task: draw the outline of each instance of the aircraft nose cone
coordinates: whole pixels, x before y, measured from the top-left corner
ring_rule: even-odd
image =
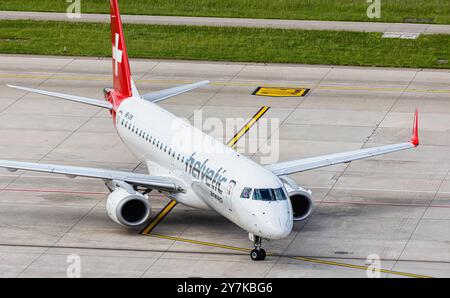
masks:
[[[266,221],[265,229],[266,235],[267,233],[267,238],[274,239],[279,239],[287,237],[290,233],[292,229],[292,222],[288,220],[284,220],[284,219],[280,217],[278,218]]]

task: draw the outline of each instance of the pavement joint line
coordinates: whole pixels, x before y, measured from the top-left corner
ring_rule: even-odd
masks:
[[[57,246],[58,242],[62,239],[76,226],[88,216],[103,200],[98,200],[98,202],[94,204],[89,209],[84,215],[80,216],[80,218],[72,225],[60,235],[56,237],[56,240],[51,244],[42,252],[35,258],[22,269],[16,276],[16,278],[23,274],[26,271],[51,249],[56,246]]]
[[[420,71],[415,71],[408,83],[404,88],[400,94],[394,100],[389,108],[385,113],[383,117],[378,121],[373,129],[371,134],[367,137],[363,144],[361,148],[365,148],[368,143],[369,143],[371,138],[375,135],[377,131],[399,101],[415,80]],[[397,259],[393,264],[391,269],[395,268],[397,263],[404,251],[409,241],[414,233],[414,231],[409,235],[409,239],[406,242],[399,255]],[[339,176],[337,180],[345,174],[348,169],[350,164],[349,164]],[[386,250],[386,246],[383,246],[382,254]],[[441,183],[442,184],[445,179],[445,175]],[[419,219],[416,226],[418,225],[421,219]],[[440,186],[439,186],[437,190],[438,191]],[[424,212],[421,216],[423,217]]]
[[[34,264],[46,253],[55,245],[69,232],[80,222],[94,210],[102,200],[100,200],[95,204],[82,216],[72,225],[65,231],[54,240],[52,244],[29,263],[15,276],[18,277]],[[68,134],[62,141],[57,144],[39,159],[38,158],[38,163],[44,159],[52,152],[69,138],[88,122],[102,111],[97,111],[99,112],[94,113],[85,121],[80,125]],[[61,68],[57,70],[54,74],[55,75],[59,73],[76,60],[71,58],[68,63],[64,64]],[[8,187],[15,183],[24,174],[22,173],[16,176],[17,177],[7,184],[4,188]],[[3,109],[2,112],[7,109],[29,93],[27,92],[12,104]],[[50,78],[46,79],[37,86],[41,86],[51,79],[52,75]],[[0,188],[0,192],[2,191]]]
[[[151,237],[187,243],[205,246],[220,248],[236,251],[245,252],[247,253],[251,251],[251,249],[243,248],[234,246],[215,243],[190,239],[179,237],[170,236],[161,234],[154,233],[147,235]],[[296,257],[287,257],[289,258],[301,261],[341,267],[363,270],[365,271],[370,268],[367,266],[355,265],[346,263],[330,261],[304,257],[294,256]],[[384,269],[373,269],[377,271],[384,273],[402,276],[417,278],[430,278],[430,276],[421,275],[417,274],[409,273]],[[282,255],[274,253],[267,252],[267,256],[274,256],[283,257]]]
[[[141,276],[143,276],[152,268],[154,264],[164,257],[165,254],[170,251],[175,244],[176,242],[174,241],[160,254],[154,262],[144,271],[143,272]],[[189,228],[192,220],[192,219],[191,220],[182,230],[179,235],[180,238]],[[144,236],[150,236],[153,234],[148,234]]]
[[[345,91],[369,91],[392,92],[419,93],[450,93],[450,89],[429,89],[407,88],[389,87],[376,87],[354,86],[328,86],[326,85],[314,87],[311,85],[302,85],[302,88],[329,91],[334,91],[338,90]],[[22,79],[37,79],[60,80],[64,80],[97,81],[110,81],[110,77],[91,77],[87,76],[83,77],[60,76],[54,75],[55,76],[37,75],[8,75],[0,75],[0,79],[9,79],[13,78]],[[253,87],[262,84],[261,82],[212,82],[207,85],[215,86],[236,87]],[[195,82],[191,80],[172,80],[138,79],[134,82],[139,83],[169,84],[187,84]],[[269,84],[264,83],[265,86],[270,87],[285,87],[286,83],[267,83]]]
[[[291,115],[300,108],[305,101],[307,97],[300,97],[300,99],[296,106],[292,109],[288,115],[281,121],[278,128],[275,132],[271,132],[271,133],[263,144],[258,148],[257,152],[259,152],[261,147],[268,143],[274,133],[279,132],[282,126],[286,124]],[[313,87],[309,88],[310,90],[308,93],[309,95],[313,93],[328,76],[334,69],[334,67],[330,67],[326,73],[317,81]],[[300,234],[301,228],[300,230],[296,232],[294,236],[291,240],[287,245],[283,252],[283,255],[295,241]],[[325,196],[326,197],[331,190],[333,188],[330,188],[327,192]],[[303,227],[307,224],[308,220],[307,218]],[[256,152],[255,152],[252,157],[256,157]],[[314,209],[311,214],[310,216],[314,213]],[[333,185],[334,186],[336,182],[336,180]]]
[[[69,59],[67,63],[60,67],[47,78],[45,79],[37,85],[38,87],[43,85],[44,84],[54,76],[61,72],[61,71],[72,63],[73,63],[74,59],[72,58],[73,59]],[[1,114],[7,110],[25,97],[29,94],[31,93],[29,92],[25,92],[24,94],[1,110],[0,113]],[[6,184],[4,188],[6,188],[12,185],[23,176],[26,171],[24,171],[18,175],[8,183]],[[49,152],[47,152],[47,154],[44,154],[40,159],[39,157],[38,161],[41,161],[47,156]],[[69,136],[73,134],[69,132]],[[49,151],[51,152],[54,148]],[[0,191],[1,193],[1,188]]]
[[[207,104],[211,102],[214,98],[215,97],[223,91],[227,85],[228,84],[230,84],[241,72],[247,67],[246,65],[242,65],[240,69],[234,73],[234,75],[227,80],[226,81],[223,85],[218,85],[221,86],[221,87],[209,97],[208,98],[204,103],[202,103],[198,109],[198,110],[202,110]],[[194,116],[194,112],[189,118],[190,120]],[[211,82],[207,84],[210,85],[214,84],[214,82],[209,81]]]
[[[48,248],[41,253],[19,272],[15,277],[18,277],[34,264],[44,255],[55,245],[69,233],[72,229],[89,215],[103,200],[101,199],[96,203],[83,215],[72,225],[60,235],[56,239]],[[87,123],[91,120],[97,115],[103,111],[100,110],[96,113],[94,113],[85,121],[66,136],[62,141],[57,144],[37,161],[39,162],[46,158],[53,151],[67,140],[81,128]],[[16,179],[9,183],[7,187],[11,185],[19,179],[22,175],[18,175]],[[68,64],[64,65],[60,71],[72,63],[74,60],[73,58]],[[42,84],[46,82],[44,81]]]
[[[434,200],[436,199],[439,193],[439,191],[443,185],[450,173],[449,169],[446,174],[447,175],[444,175],[439,185],[436,190],[436,191],[433,197],[429,202],[425,209],[422,213],[409,237],[406,242],[397,259],[392,266],[392,268],[395,268],[405,251],[413,236],[417,230],[422,220],[429,209]]]
[[[148,71],[144,72],[140,78],[141,79],[136,79],[139,80],[143,80],[147,75],[151,74],[154,69],[158,67],[161,63],[161,61],[156,61],[155,63]]]
[[[99,205],[102,200],[97,200],[99,201],[95,204],[83,215],[72,225],[65,231],[60,235],[58,236],[56,240],[34,259],[20,272],[16,275],[16,278],[21,276],[20,275],[22,274],[35,263],[51,249],[55,247],[59,241],[65,237],[70,231],[82,221]]]

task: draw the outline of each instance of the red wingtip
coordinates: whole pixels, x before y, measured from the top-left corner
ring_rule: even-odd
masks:
[[[416,108],[415,112],[413,128],[411,142],[411,144],[415,146],[416,148],[419,144],[418,127],[418,111]]]

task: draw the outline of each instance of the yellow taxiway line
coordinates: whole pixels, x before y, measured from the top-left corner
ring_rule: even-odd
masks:
[[[227,143],[227,146],[231,147],[235,145],[249,130],[270,108],[271,107],[263,106],[247,123],[247,124],[243,126],[239,132]]]
[[[170,200],[170,201],[157,215],[141,232],[141,234],[145,235],[149,235],[152,231],[164,218],[177,204],[178,203],[174,200]]]
[[[147,236],[163,239],[188,243],[205,246],[219,248],[236,251],[245,252],[247,253],[251,251],[251,249],[243,248],[234,246],[226,245],[215,243],[177,237],[153,233]],[[367,266],[355,265],[346,263],[330,261],[320,259],[303,257],[289,257],[289,258],[301,261],[320,264],[349,268],[363,270],[365,271],[373,269]],[[415,278],[430,278],[430,276],[421,275],[403,272],[390,270],[386,269],[374,269],[372,270],[384,273],[389,274],[408,277]],[[267,255],[274,256],[282,256],[277,254],[267,252]]]

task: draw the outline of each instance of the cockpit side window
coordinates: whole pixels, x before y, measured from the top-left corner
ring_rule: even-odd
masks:
[[[248,187],[245,187],[242,192],[241,194],[241,198],[247,199],[251,197],[251,195],[252,189]]]

